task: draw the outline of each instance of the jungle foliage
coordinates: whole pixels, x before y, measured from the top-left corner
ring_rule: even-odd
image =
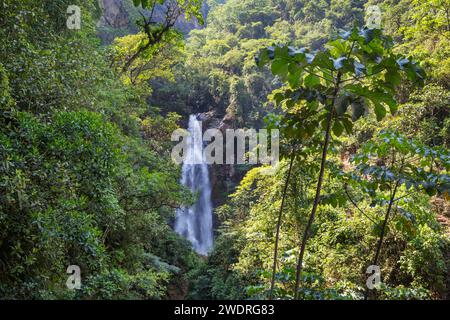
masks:
[[[192,197],[179,183],[179,170],[170,161],[169,152],[160,151],[168,149],[165,131],[177,128],[178,116],[161,117],[157,109],[149,107],[145,101],[151,88],[145,83],[133,86],[121,81],[118,75],[109,65],[109,48],[101,47],[96,35],[95,23],[101,15],[96,1],[2,1],[0,19],[2,44],[0,48],[1,99],[0,122],[0,298],[68,299],[159,299],[168,297],[168,286],[182,287],[186,281],[184,273],[198,261],[186,241],[180,238],[170,227],[175,207],[192,202]],[[65,28],[67,7],[74,4],[81,8],[83,26],[79,32]],[[69,265],[81,266],[82,290],[66,290],[66,270]]]
[[[0,2],[0,246],[0,299],[154,299],[177,298],[202,299],[438,299],[449,298],[450,236],[450,149],[450,45],[449,0],[189,0],[126,0],[136,33],[119,35],[109,45],[101,45],[96,24],[102,13],[96,0],[7,0]],[[245,175],[215,210],[217,228],[214,249],[208,257],[200,257],[193,252],[188,242],[171,230],[176,208],[193,202],[196,197],[179,183],[180,169],[170,161],[170,135],[189,114],[210,111],[216,119],[236,128],[278,128],[281,132],[281,160],[272,176],[265,167],[242,166]],[[383,12],[382,29],[364,27],[368,5],[378,5]],[[67,266],[80,265],[82,273],[81,290],[66,290]],[[67,6],[78,5],[82,11],[82,30],[66,29]],[[380,266],[382,282],[373,290],[366,290],[367,268],[371,265]],[[202,25],[185,35],[176,28],[177,21],[193,19]]]
[[[225,205],[215,210],[221,222],[217,246],[198,276],[203,280],[193,284],[193,297],[224,298],[339,299],[408,299],[445,298],[448,293],[449,237],[448,229],[449,167],[448,139],[450,135],[449,119],[448,77],[448,1],[238,1],[228,1],[211,12],[207,29],[194,32],[189,41],[204,50],[222,48],[218,54],[205,53],[198,59],[198,49],[190,53],[197,58],[188,67],[207,65],[205,79],[216,89],[215,75],[223,73],[222,90],[211,94],[214,99],[195,99],[207,109],[221,110],[238,124],[255,125],[265,115],[264,126],[281,129],[283,159],[275,176],[267,176],[264,168],[251,168]],[[247,101],[237,108],[231,89],[234,77],[243,83],[239,96],[257,99],[252,90],[256,76],[261,82],[257,93],[269,94],[265,108],[250,108]],[[383,10],[383,30],[364,28],[364,10],[375,3]],[[375,291],[366,290],[367,268],[371,265],[380,266],[382,281]],[[240,68],[228,68],[225,57],[238,57],[241,51]],[[258,70],[250,60],[255,56],[258,66],[270,66]],[[240,49],[251,41],[252,51]],[[259,115],[250,119],[253,109]],[[252,14],[259,15],[252,21]]]

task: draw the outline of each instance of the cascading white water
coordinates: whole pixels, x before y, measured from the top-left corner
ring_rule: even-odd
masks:
[[[208,167],[203,158],[203,149],[202,130],[201,125],[196,116],[191,115],[189,119],[189,125],[188,130],[190,134],[187,140],[187,156],[182,167],[182,174],[181,183],[190,189],[193,193],[199,195],[196,202],[192,207],[178,209],[176,214],[175,231],[190,241],[196,252],[203,255],[207,255],[212,247],[213,243],[211,188]]]

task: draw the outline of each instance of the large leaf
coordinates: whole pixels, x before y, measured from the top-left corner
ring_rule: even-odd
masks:
[[[353,129],[353,123],[347,118],[345,117],[341,119],[343,125],[347,134],[351,134]]]
[[[377,102],[374,102],[375,110],[374,110],[376,115],[377,121],[381,121],[386,115],[386,110],[382,104]]]
[[[338,39],[328,43],[326,47],[328,48],[330,52],[333,57],[337,58],[341,56],[345,56],[349,50],[347,42],[340,40],[342,39]]]
[[[286,60],[282,59],[276,59],[272,62],[271,69],[272,73],[281,77],[284,78],[287,76],[288,70],[288,63]]]
[[[347,95],[340,95],[336,100],[335,105],[335,109],[338,116],[345,114],[350,104],[352,99],[351,96]]]
[[[352,120],[355,121],[356,121],[364,115],[366,111],[366,106],[365,102],[363,98],[359,98],[352,102],[351,106],[352,110]]]
[[[315,87],[319,85],[320,85],[320,78],[315,75],[311,74],[309,74],[304,78],[304,82],[303,82],[305,86],[310,87]]]
[[[339,137],[343,132],[344,131],[344,127],[339,121],[335,121],[332,128],[334,134]]]

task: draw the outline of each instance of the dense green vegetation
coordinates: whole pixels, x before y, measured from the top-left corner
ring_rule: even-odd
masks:
[[[145,103],[150,88],[144,83],[132,87],[122,82],[118,74],[109,67],[108,49],[100,46],[95,33],[95,21],[100,17],[94,1],[76,1],[84,13],[82,29],[76,32],[65,28],[66,8],[75,1],[33,1],[2,1],[0,21],[2,44],[0,54],[1,94],[0,159],[0,297],[5,298],[76,298],[89,299],[132,298],[164,298],[171,283],[181,288],[185,280],[184,272],[191,268],[196,258],[185,241],[176,235],[169,226],[174,214],[173,208],[191,201],[191,196],[179,184],[179,170],[171,164],[167,138],[176,127],[177,116],[163,117]],[[68,265],[78,265],[82,268],[83,286],[81,291],[71,291],[65,288]]]
[[[202,21],[202,1],[126,1],[136,34],[119,34],[110,45],[101,45],[96,24],[102,13],[96,0],[7,0],[0,3],[0,243],[0,299],[163,299],[167,298],[218,299],[272,298],[289,299],[449,299],[450,235],[450,116],[450,0],[358,0],[205,0],[208,11],[204,28],[191,30],[186,37],[174,26],[179,19]],[[281,160],[274,175],[268,175],[265,167],[240,166],[245,175],[238,185],[220,191],[226,196],[216,202],[224,204],[216,208],[217,227],[214,251],[207,257],[199,257],[171,227],[176,209],[196,199],[179,182],[180,168],[171,162],[171,134],[189,114],[210,111],[215,119],[237,128],[278,128],[281,132]],[[363,28],[368,5],[378,5],[383,11],[383,30]],[[82,8],[82,29],[66,29],[67,6],[75,4]],[[82,272],[81,290],[67,290],[67,266],[80,265]],[[374,290],[366,290],[367,269],[371,264],[380,266],[382,283]],[[152,9],[155,3],[175,6],[176,10]],[[150,9],[141,16],[133,5]],[[154,11],[160,21],[152,21]]]
[[[268,111],[277,114],[265,118],[268,125],[283,130],[285,159],[274,177],[265,175],[263,167],[250,170],[227,203],[216,210],[221,224],[215,250],[194,278],[191,296],[195,298],[293,298],[298,287],[297,296],[304,299],[363,298],[366,294],[367,266],[380,265],[383,282],[377,293],[367,292],[368,297],[381,299],[446,298],[448,288],[448,225],[439,224],[448,208],[448,142],[449,135],[448,54],[448,1],[228,1],[210,14],[207,29],[192,32],[187,44],[191,48],[185,68],[199,70],[187,81],[189,98],[200,103],[196,110],[216,110],[238,124],[252,126]],[[352,30],[355,19],[359,24],[364,20],[365,7],[377,3],[384,11],[385,36],[365,30]],[[259,49],[274,45],[262,53],[260,64],[272,59],[269,70],[256,68],[252,59]],[[258,95],[273,91],[263,109]],[[322,186],[316,187],[321,169],[321,158],[324,169]],[[368,185],[359,185],[375,173],[379,177]],[[215,90],[204,95],[205,87]],[[328,135],[330,146],[323,146]],[[184,88],[184,81],[176,81]]]

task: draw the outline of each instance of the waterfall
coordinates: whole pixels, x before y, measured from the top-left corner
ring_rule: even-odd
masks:
[[[176,213],[175,231],[190,241],[196,252],[203,255],[207,255],[212,247],[213,243],[212,220],[211,188],[208,167],[203,158],[203,145],[201,124],[195,115],[190,115],[188,130],[190,134],[187,139],[187,155],[182,167],[182,174],[181,183],[192,191],[198,198],[196,202],[193,206],[178,209]]]

